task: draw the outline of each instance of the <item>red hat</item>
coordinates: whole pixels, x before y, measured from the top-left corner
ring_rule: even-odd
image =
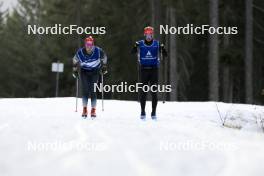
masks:
[[[150,26],[148,26],[144,28],[144,35],[151,34],[153,35],[154,32],[154,28]]]
[[[85,38],[85,46],[87,44],[94,45],[94,40],[92,36],[88,36],[90,37]]]

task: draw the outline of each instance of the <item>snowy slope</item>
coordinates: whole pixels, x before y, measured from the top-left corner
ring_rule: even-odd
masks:
[[[87,175],[95,176],[100,175],[129,175],[133,176],[137,175],[148,176],[166,175],[209,176],[215,175],[222,176],[262,176],[264,171],[263,167],[264,159],[264,134],[261,128],[261,120],[264,116],[264,108],[259,106],[217,103],[222,116],[242,126],[241,130],[228,128],[221,126],[221,122],[214,102],[174,102],[158,103],[158,121],[153,121],[148,117],[146,122],[139,120],[139,106],[138,102],[109,100],[105,101],[105,111],[101,113],[101,103],[98,101],[98,116],[97,120],[85,119],[80,118],[81,106],[78,113],[74,112],[75,98],[48,98],[46,99],[0,99],[0,176],[48,176],[64,176]],[[148,116],[150,111],[150,101],[147,105]]]

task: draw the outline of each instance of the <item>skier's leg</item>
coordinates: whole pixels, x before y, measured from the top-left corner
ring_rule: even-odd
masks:
[[[146,92],[143,92],[141,89],[140,95],[140,99],[141,111],[141,115],[145,115],[145,111],[146,99]]]
[[[88,89],[88,80],[87,73],[83,70],[81,70],[80,75],[81,81],[82,93],[82,97],[83,109],[82,116],[85,117],[87,116],[87,110],[88,98],[89,94]]]
[[[83,107],[87,107],[88,101],[88,96],[83,95],[82,98]]]
[[[146,100],[147,92],[145,92],[142,90],[140,90],[140,97],[141,113],[141,118],[145,118],[146,112],[145,114],[145,110]],[[142,69],[141,70],[140,78],[142,85],[143,83],[143,87],[145,85],[148,85],[148,70]]]
[[[157,90],[158,90],[157,87],[151,92],[152,98],[152,109],[151,116],[152,118],[156,118],[156,109],[158,101]],[[150,74],[150,85],[153,86],[153,85],[158,86],[158,70],[156,67],[155,70],[154,68]]]
[[[99,77],[99,72],[95,71],[97,72],[93,72],[90,77],[89,85],[89,89],[91,97],[91,107],[92,107],[91,111],[91,115],[92,117],[96,117],[96,111],[97,97],[96,93],[95,84],[97,84]]]

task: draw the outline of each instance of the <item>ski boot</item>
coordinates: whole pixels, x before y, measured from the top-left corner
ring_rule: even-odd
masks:
[[[140,119],[142,120],[146,120],[146,113],[145,112],[141,112]]]
[[[92,119],[96,118],[96,108],[92,108],[91,111],[91,117]]]
[[[85,119],[86,118],[88,114],[87,107],[83,107],[82,117]]]
[[[157,120],[157,117],[155,112],[152,112],[151,115],[151,119],[153,120]]]

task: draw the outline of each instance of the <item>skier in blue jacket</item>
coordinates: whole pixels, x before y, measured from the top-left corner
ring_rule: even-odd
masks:
[[[80,72],[81,87],[82,89],[82,98],[83,108],[82,117],[86,118],[88,114],[88,108],[87,110],[88,100],[89,95],[91,98],[91,116],[92,118],[96,117],[96,104],[97,100],[96,96],[96,92],[94,89],[94,84],[97,84],[99,77],[100,73],[105,74],[107,73],[106,65],[107,61],[107,57],[105,53],[102,49],[97,46],[94,45],[94,40],[92,36],[88,36],[90,37],[85,38],[84,43],[85,46],[79,49],[73,58],[73,73],[77,78]]]
[[[160,54],[161,54],[166,57],[167,53],[163,44],[160,44],[160,42],[154,39],[154,28],[150,26],[144,28],[144,33],[145,39],[136,42],[132,50],[132,53],[137,53],[138,55],[138,60],[140,68],[139,70],[140,72],[140,82],[144,85],[149,85],[150,83],[150,86],[159,84],[158,83],[158,73],[160,61]],[[144,92],[142,89],[140,92],[140,98],[141,112],[140,117],[143,121],[146,117],[146,114],[145,109],[147,92]],[[151,118],[155,121],[157,117],[156,114],[156,109],[158,100],[157,93],[158,92],[155,91],[151,92],[152,98],[152,107]]]

